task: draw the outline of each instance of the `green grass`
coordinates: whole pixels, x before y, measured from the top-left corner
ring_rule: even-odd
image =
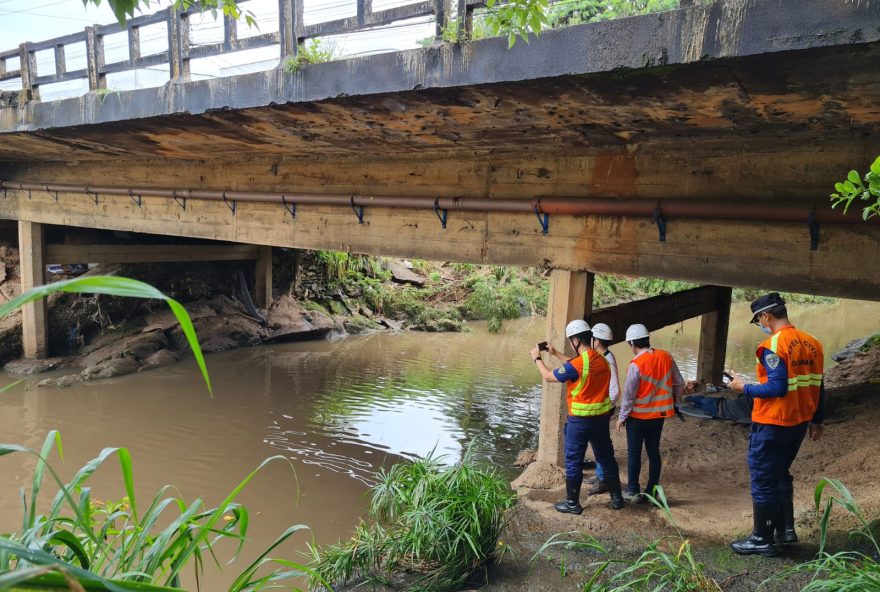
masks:
[[[721,592],[721,585],[708,574],[704,564],[696,559],[691,543],[675,525],[662,487],[657,486],[656,497],[648,495],[648,499],[659,508],[675,531],[674,535],[649,542],[643,552],[636,558],[631,560],[615,556],[608,547],[592,536],[579,536],[578,541],[559,538],[563,535],[579,535],[579,533],[563,533],[550,538],[532,557],[533,562],[549,549],[558,546],[568,549],[584,551],[598,558],[587,566],[585,579],[580,588],[583,592],[644,592],[663,591],[688,592]]]
[[[814,497],[816,511],[819,518],[819,551],[815,559],[792,567],[771,578],[766,584],[784,581],[796,575],[810,575],[810,581],[802,588],[802,592],[880,592],[880,544],[878,540],[878,520],[869,520],[846,486],[838,480],[823,477],[815,488]],[[857,548],[830,553],[828,549],[828,537],[830,533],[830,518],[835,507],[844,509],[859,525],[848,534]]]
[[[214,548],[223,540],[235,544],[233,560],[240,554],[247,537],[250,516],[247,508],[234,501],[262,468],[273,461],[291,462],[283,456],[269,458],[247,476],[215,507],[209,509],[201,499],[186,501],[168,485],[159,490],[145,507],[135,496],[133,462],[127,448],[110,446],[78,470],[72,479],[65,484],[48,461],[53,452],[63,461],[61,433],[51,430],[39,452],[14,444],[0,444],[0,455],[23,454],[36,458],[29,491],[21,490],[22,514],[21,528],[0,536],[0,590],[23,586],[73,590],[166,590],[179,588],[183,571],[192,568],[198,582],[209,560],[220,566]],[[178,319],[199,366],[209,393],[212,386],[190,317],[182,305],[146,283],[111,275],[78,278],[34,288],[0,307],[0,316],[5,316],[24,305],[56,292],[89,293],[164,300]],[[310,573],[307,568],[289,561],[268,557],[272,550],[306,526],[294,525],[285,530],[256,560],[241,571],[230,587],[231,591],[257,590]],[[99,503],[93,498],[89,478],[110,459],[117,459],[126,496],[121,502]],[[48,476],[56,489],[47,508],[40,507]],[[3,392],[18,383],[3,387]]]
[[[451,467],[444,467],[439,459],[430,455],[425,459],[397,464],[387,472],[380,472],[378,485],[373,487],[370,508],[371,525],[362,522],[348,541],[312,548],[314,559],[311,565],[317,577],[332,584],[361,580],[388,583],[405,573],[411,574],[405,588],[427,592],[450,592],[458,589],[476,572],[495,559],[504,548],[498,541],[509,519],[507,510],[515,503],[515,497],[506,480],[492,470],[475,466],[469,449],[461,463]],[[312,585],[318,587],[321,581],[313,580]]]

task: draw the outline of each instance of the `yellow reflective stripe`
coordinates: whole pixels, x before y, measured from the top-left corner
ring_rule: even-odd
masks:
[[[583,352],[581,356],[583,360],[583,368],[578,383],[572,392],[570,397],[574,398],[578,397],[584,388],[588,377],[590,365],[588,352]]]
[[[612,405],[610,399],[606,399],[604,402],[596,403],[585,403],[571,402],[571,415],[584,416],[601,415],[611,411]]]
[[[805,388],[820,387],[822,383],[823,374],[808,374],[806,375],[798,375],[788,379],[788,390],[789,392],[798,390],[800,388]]]
[[[778,342],[781,332],[778,332],[772,336],[770,346],[770,350],[775,354],[777,354],[778,346]]]

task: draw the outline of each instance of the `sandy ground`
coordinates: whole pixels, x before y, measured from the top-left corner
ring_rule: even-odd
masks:
[[[869,518],[880,516],[880,440],[877,433],[880,422],[880,383],[829,390],[825,437],[816,442],[806,440],[792,469],[795,480],[795,506],[796,524],[802,543],[791,549],[783,560],[738,557],[726,549],[729,542],[751,530],[751,504],[746,456],[749,427],[718,420],[676,419],[666,421],[661,447],[664,463],[661,483],[666,491],[674,519],[684,536],[692,540],[700,556],[726,590],[750,590],[768,576],[794,561],[810,559],[817,550],[818,530],[813,498],[815,486],[823,476],[838,479],[847,485]],[[552,535],[572,531],[592,535],[625,556],[640,552],[647,541],[674,533],[660,511],[652,506],[630,505],[618,512],[608,509],[609,494],[588,498],[583,487],[581,500],[586,510],[579,516],[556,513],[551,504],[565,497],[561,470],[533,465],[528,466],[522,479],[540,488],[518,487],[520,502],[509,534],[510,544],[517,550],[518,560],[506,559],[497,570],[494,582],[485,590],[575,590],[578,578],[595,558],[583,553],[560,554],[558,548],[541,554],[542,559],[528,567],[523,565]],[[880,347],[861,355],[853,363],[860,368],[843,368],[848,374],[880,375]],[[626,434],[614,434],[613,439],[623,483],[626,479]],[[847,530],[855,522],[841,511],[832,515],[832,529]],[[800,585],[792,581],[767,589],[798,590]],[[646,479],[647,459],[643,457],[642,485]]]

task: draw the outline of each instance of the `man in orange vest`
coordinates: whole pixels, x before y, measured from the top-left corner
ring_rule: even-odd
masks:
[[[555,510],[565,513],[581,514],[583,510],[579,500],[583,476],[582,467],[587,445],[591,444],[597,462],[602,464],[606,472],[605,479],[610,493],[612,509],[620,509],[624,506],[616,461],[610,436],[609,421],[612,405],[609,395],[611,371],[605,358],[590,346],[592,335],[589,325],[584,320],[574,320],[567,325],[565,334],[577,356],[568,360],[550,344],[546,350],[564,362],[562,367],[552,371],[544,364],[538,347],[533,348],[530,352],[544,380],[550,382],[558,382],[567,384],[567,404],[568,414],[564,432],[564,450],[566,481],[566,499],[555,504]]]
[[[798,541],[794,527],[793,480],[790,468],[808,431],[812,440],[818,440],[823,433],[824,407],[824,353],[822,344],[814,337],[794,327],[788,319],[785,303],[778,293],[771,293],[760,297],[751,303],[752,319],[768,337],[757,349],[757,373],[759,384],[746,384],[732,371],[731,389],[753,398],[752,431],[749,440],[748,461],[753,502],[753,533],[748,539],[736,541],[731,546],[736,553],[747,555],[777,556],[779,552],[777,544],[790,544]]]
[[[643,324],[634,324],[627,329],[626,340],[631,347],[634,357],[628,368],[621,401],[621,408],[617,425],[618,433],[626,426],[628,450],[628,475],[627,490],[623,493],[624,499],[638,503],[646,503],[646,498],[640,494],[639,480],[643,444],[649,458],[649,473],[645,493],[655,496],[655,488],[659,483],[661,468],[660,441],[665,418],[675,415],[675,405],[684,390],[684,380],[674,360],[668,352],[651,348],[648,329]]]

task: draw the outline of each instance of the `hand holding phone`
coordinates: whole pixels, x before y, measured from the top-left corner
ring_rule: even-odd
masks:
[[[544,341],[537,344],[539,351],[548,351],[548,342]]]

